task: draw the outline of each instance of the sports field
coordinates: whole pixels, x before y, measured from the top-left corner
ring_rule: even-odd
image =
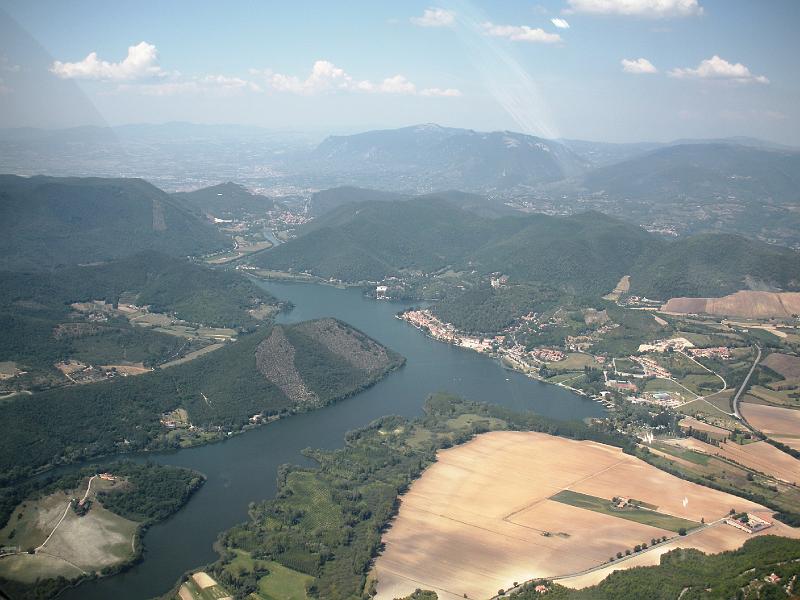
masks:
[[[386,548],[376,562],[373,574],[378,579],[377,598],[388,600],[406,596],[418,588],[436,590],[440,599],[487,598],[517,583],[533,578],[573,574],[605,564],[615,554],[660,537],[678,538],[673,531],[549,499],[563,490],[607,500],[616,497],[634,498],[662,515],[699,523],[703,517],[708,524],[725,516],[731,508],[763,514],[772,513],[760,505],[676,478],[615,448],[589,441],[574,441],[538,433],[501,431],[483,434],[463,445],[439,452],[437,462],[425,471],[402,498],[399,514],[383,538]],[[738,530],[719,524],[713,537],[690,533],[681,543],[690,547],[696,537],[707,549],[736,547],[744,541]],[[629,560],[623,560],[618,568],[633,566]],[[678,522],[672,519],[661,523],[673,525]]]

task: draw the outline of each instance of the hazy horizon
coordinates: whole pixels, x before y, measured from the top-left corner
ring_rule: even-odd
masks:
[[[535,4],[512,2],[496,5],[461,0],[338,6],[308,2],[301,11],[279,6],[226,6],[224,30],[216,26],[221,15],[212,4],[139,4],[110,12],[94,1],[70,5],[52,2],[23,5],[1,0],[0,13],[0,127],[23,126],[53,128],[187,121],[202,124],[233,124],[308,132],[348,133],[426,123],[484,131],[511,130],[551,139],[580,139],[622,143],[697,138],[751,137],[800,146],[800,92],[792,57],[800,53],[800,44],[792,28],[800,16],[800,5],[789,0],[762,5],[743,1],[698,0],[640,1],[619,4],[587,0],[552,0]]]

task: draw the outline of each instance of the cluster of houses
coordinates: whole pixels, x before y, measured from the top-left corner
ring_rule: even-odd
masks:
[[[693,348],[688,350],[688,353],[693,357],[698,358],[717,358],[727,360],[731,358],[731,351],[729,347],[719,346],[721,347],[699,348]]]
[[[503,287],[508,284],[509,276],[495,273],[490,278],[490,286],[495,289]]]
[[[530,352],[534,358],[542,362],[558,362],[566,359],[566,354],[560,350],[549,348],[537,348]]]
[[[630,359],[635,362],[641,365],[643,369],[645,377],[650,376],[667,379],[671,377],[671,373],[665,368],[660,365],[653,359],[646,357],[639,357],[631,356]]]
[[[684,351],[690,348],[694,348],[694,344],[688,339],[681,337],[676,337],[668,339],[654,341],[648,344],[641,344],[638,349],[639,352],[658,352],[662,353],[670,350],[677,351]]]

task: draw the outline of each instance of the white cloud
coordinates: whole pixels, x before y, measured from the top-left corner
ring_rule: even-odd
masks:
[[[5,95],[11,92],[11,89],[7,86],[5,85],[4,81],[1,77],[0,80],[0,95]]]
[[[556,27],[560,29],[569,29],[570,27],[569,23],[564,19],[562,18],[551,18],[551,23]]]
[[[768,78],[764,76],[759,76],[752,74],[748,68],[740,63],[731,63],[723,59],[716,54],[712,58],[701,61],[697,68],[675,68],[668,72],[670,76],[678,78],[690,78],[723,80],[732,81],[738,83],[753,83],[769,84]]]
[[[653,74],[658,72],[658,69],[648,60],[644,58],[639,58],[634,60],[628,59],[622,59],[621,63],[624,71],[628,73],[637,74]]]
[[[442,89],[440,88],[428,88],[421,90],[420,95],[424,96],[439,97],[460,97],[462,94],[459,89],[451,88]]]
[[[416,93],[416,87],[413,83],[409,81],[403,76],[398,74],[392,77],[384,79],[378,87],[376,91],[381,93],[398,94],[412,94]]]
[[[428,88],[418,91],[417,86],[400,73],[377,82],[366,80],[356,80],[343,69],[326,60],[319,60],[314,63],[310,75],[305,79],[301,79],[296,76],[277,73],[270,71],[251,71],[252,74],[260,74],[265,77],[270,87],[276,91],[304,95],[312,95],[329,92],[361,92],[368,93],[456,97],[462,95],[459,90],[451,88],[446,89],[434,88]]]
[[[582,13],[631,16],[649,18],[662,18],[694,16],[703,14],[703,8],[699,5],[698,0],[567,0],[569,7],[565,12],[572,13]]]
[[[563,41],[559,34],[546,32],[540,28],[532,28],[528,26],[496,25],[490,22],[484,22],[481,26],[485,35],[497,37],[504,37],[512,41],[520,41],[542,43],[555,43]]]
[[[423,15],[419,17],[413,17],[409,20],[414,24],[421,27],[452,27],[455,23],[455,12],[440,8],[431,7],[424,10]]]
[[[276,73],[268,73],[268,80],[271,86],[277,91],[308,95],[339,89],[350,89],[353,85],[353,80],[345,71],[328,61],[319,60],[314,63],[311,73],[305,80],[301,80],[297,77]]]
[[[129,92],[149,96],[171,96],[187,94],[206,94],[224,96],[237,95],[246,91],[260,92],[262,88],[253,82],[237,77],[231,77],[223,75],[205,75],[191,78],[178,78],[167,81],[152,83],[121,84],[116,88],[115,92]]]
[[[80,79],[122,81],[130,81],[140,79],[165,76],[166,74],[158,64],[158,53],[155,46],[143,41],[136,45],[129,47],[127,55],[122,61],[114,63],[98,59],[97,52],[91,52],[84,60],[77,62],[67,62],[55,61],[49,70],[62,79]]]

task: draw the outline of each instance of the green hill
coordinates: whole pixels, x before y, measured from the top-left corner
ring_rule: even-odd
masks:
[[[260,255],[253,260],[255,265],[280,270],[308,271],[326,278],[331,277],[348,281],[375,280],[407,270],[435,270],[462,259],[475,244],[490,222],[440,200],[416,198],[402,202],[386,202],[374,201],[344,205],[311,222],[298,238]]]
[[[209,214],[219,218],[241,217],[245,215],[263,215],[274,207],[274,201],[266,196],[252,193],[241,185],[231,182],[227,182],[189,192],[180,192],[172,194],[173,198],[199,212],[203,214]]]
[[[509,276],[509,284],[541,284],[571,295],[601,296],[610,291],[622,275],[631,275],[631,293],[664,299],[675,296],[720,295],[753,286],[791,290],[800,289],[800,261],[796,251],[730,234],[704,234],[668,241],[634,225],[593,211],[565,217],[536,214],[489,219],[478,216],[440,198],[420,197],[402,202],[366,202],[344,205],[326,214],[306,226],[299,237],[254,258],[256,265],[272,269],[306,271],[324,278],[335,278],[350,282],[379,281],[389,276],[418,271],[429,273],[448,267],[480,276],[498,272]]]
[[[800,195],[800,152],[765,149],[729,143],[694,143],[671,146],[643,154],[618,163],[591,171],[585,177],[585,184],[592,190],[604,190],[611,194],[645,199],[660,198],[712,197],[719,195],[733,194],[749,198],[799,199]]]
[[[50,272],[17,273],[0,271],[0,361],[12,361],[28,373],[4,384],[35,390],[69,382],[54,367],[55,362],[73,359],[91,365],[118,364],[123,361],[156,365],[180,356],[210,342],[190,339],[130,323],[122,314],[109,311],[103,314],[80,313],[72,309],[71,303],[101,300],[116,307],[123,295],[127,302],[150,306],[152,312],[168,313],[190,323],[250,330],[257,321],[248,311],[262,304],[277,304],[276,299],[239,273],[213,270],[187,261],[152,252],[146,252],[135,256],[95,266],[65,268]]]
[[[215,352],[178,366],[139,376],[47,391],[0,405],[0,421],[15,424],[0,436],[0,480],[18,477],[41,467],[119,452],[173,447],[220,439],[247,426],[254,415],[271,416],[305,410],[334,402],[374,383],[404,362],[402,357],[340,321],[322,320],[277,327],[285,343],[273,344],[276,329],[264,327]],[[160,423],[161,414],[178,408],[185,409],[195,430],[171,431]],[[289,367],[300,382],[316,395],[313,402],[302,402],[276,373]]]
[[[729,294],[742,289],[778,289],[792,291],[800,290],[800,254],[790,249],[731,234],[700,234],[658,245],[652,245],[631,267],[631,293],[661,299],[679,296],[698,297],[711,297]]]
[[[342,186],[317,192],[312,195],[310,203],[310,211],[313,216],[319,216],[329,212],[349,203],[369,201],[390,201],[407,199],[407,196],[398,193],[382,191],[351,186]]]
[[[212,225],[183,207],[167,194],[141,179],[59,178],[38,176],[29,178],[1,175],[0,180],[0,270],[45,270],[56,266],[84,264],[121,258],[149,249],[175,256],[195,255],[227,247],[230,243]]]

